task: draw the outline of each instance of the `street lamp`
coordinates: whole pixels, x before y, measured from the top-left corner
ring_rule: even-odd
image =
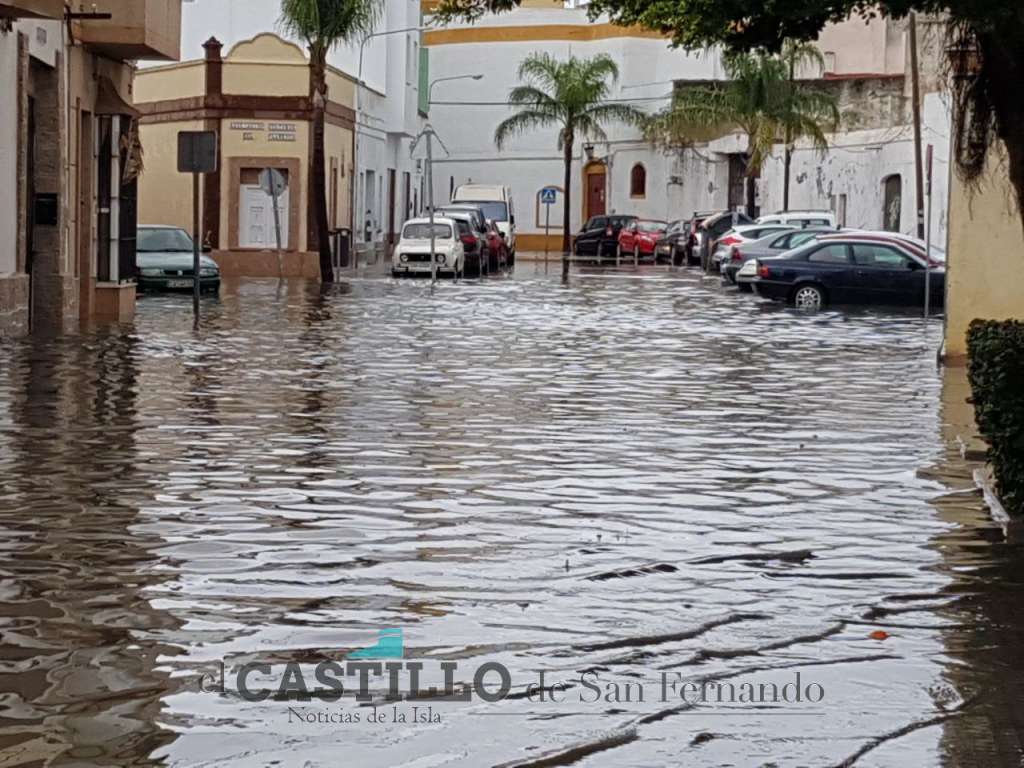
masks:
[[[436,84],[442,82],[466,79],[471,79],[477,81],[483,79],[484,75],[482,74],[467,74],[463,75],[448,76],[435,79],[429,84],[428,91],[428,97],[427,101],[428,105],[432,102],[432,90]]]
[[[367,34],[360,40],[355,98],[355,122],[353,128],[353,165],[354,169],[352,189],[352,242],[355,242],[357,234],[363,228],[358,224],[362,217],[360,210],[362,206],[359,197],[361,170],[359,160],[359,125],[361,110],[361,97],[362,89],[365,85],[362,74],[365,48],[367,44],[372,38],[395,34],[414,32],[420,32],[428,28],[424,26],[416,26],[390,30],[384,30]]]

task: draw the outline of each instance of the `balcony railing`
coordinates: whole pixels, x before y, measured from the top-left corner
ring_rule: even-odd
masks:
[[[0,0],[0,18],[41,18],[62,19],[64,15],[64,0]]]
[[[84,44],[111,57],[121,59],[162,59],[177,60],[180,54],[181,0],[90,0],[86,3],[72,0],[72,10],[92,14],[110,14],[110,18],[79,19],[75,23],[75,37]]]

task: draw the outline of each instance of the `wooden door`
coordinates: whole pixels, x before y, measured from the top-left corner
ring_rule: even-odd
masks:
[[[606,215],[606,175],[603,171],[590,173],[587,176],[587,199],[586,218],[603,215]]]

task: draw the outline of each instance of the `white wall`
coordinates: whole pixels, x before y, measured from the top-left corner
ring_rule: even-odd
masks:
[[[899,128],[852,132],[832,137],[830,152],[823,156],[809,147],[800,148],[794,153],[791,178],[790,208],[831,208],[833,195],[847,194],[847,226],[859,228],[879,229],[883,222],[883,180],[891,174],[900,174],[902,183],[901,232],[916,235],[916,189],[913,135],[910,125]],[[934,145],[932,238],[937,245],[945,245],[947,229],[949,140],[949,116],[941,95],[929,94],[924,98],[922,146]],[[780,150],[766,163],[761,182],[761,208],[766,212],[781,210],[784,179],[782,154]]]
[[[717,54],[687,54],[670,48],[665,40],[646,37],[622,37],[582,42],[554,41],[513,41],[435,45],[430,48],[431,80],[455,75],[484,74],[484,79],[439,83],[434,89],[429,119],[452,154],[449,158],[440,153],[435,160],[435,194],[439,201],[447,200],[451,176],[456,186],[471,181],[510,184],[519,213],[517,225],[522,232],[541,232],[534,213],[536,196],[543,186],[563,186],[563,160],[556,128],[542,129],[514,139],[499,153],[493,141],[495,127],[511,113],[506,104],[508,92],[519,83],[517,71],[521,61],[535,51],[546,51],[557,57],[588,57],[609,52],[620,66],[620,79],[609,98],[628,100],[643,111],[653,112],[667,105],[674,80],[682,78],[713,78],[722,74]],[[607,141],[594,141],[596,158],[610,159],[606,208],[610,211],[631,212],[655,218],[676,218],[667,192],[673,161],[643,143],[638,129],[613,123],[606,128]],[[478,26],[493,27],[569,24],[588,26],[586,10],[521,8],[517,11],[483,19]],[[576,139],[571,208],[573,230],[581,225],[584,140]],[[629,199],[629,172],[634,162],[643,162],[648,174],[646,199]],[[551,212],[561,229],[561,205]]]
[[[0,190],[5,190],[0,196],[0,276],[14,272],[16,268],[17,224],[17,202],[14,192],[17,188],[17,78],[13,76],[0,77]],[[0,35],[0,72],[13,73],[17,72],[17,35],[15,31]]]
[[[451,152],[451,157],[438,156],[435,162],[435,196],[446,201],[453,176],[455,186],[470,181],[510,184],[520,214],[517,222],[520,232],[542,232],[534,212],[537,192],[544,186],[563,186],[563,164],[555,128],[538,130],[513,140],[499,153],[492,140],[496,126],[510,113],[505,103],[509,90],[519,83],[517,69],[523,58],[536,51],[546,51],[560,58],[610,53],[620,65],[620,81],[610,98],[627,99],[648,113],[666,106],[673,81],[721,78],[720,58],[713,52],[693,56],[672,49],[661,39],[626,37],[584,42],[550,41],[513,41],[439,44],[431,47],[431,78],[478,73],[485,75],[482,81],[462,80],[436,86],[429,118]],[[607,142],[595,142],[595,156],[609,160],[607,210],[669,220],[691,216],[695,210],[725,208],[728,197],[728,153],[745,151],[745,139],[732,135],[685,152],[665,154],[645,144],[634,128],[610,126]],[[797,148],[793,163],[790,207],[829,208],[841,193],[847,196],[847,221],[850,226],[881,227],[884,177],[898,172],[903,177],[902,231],[915,231],[913,143],[909,127],[882,130],[851,132],[832,137],[833,149],[823,158],[810,148]],[[822,36],[821,48],[836,52],[834,71],[839,74],[892,74],[902,72],[905,34],[895,22],[854,20],[830,27]],[[935,144],[933,235],[937,243],[945,241],[949,120],[939,96],[928,95],[924,111],[924,144]],[[478,26],[493,27],[589,23],[584,10],[523,8],[510,13],[483,19]],[[782,146],[763,169],[759,203],[764,213],[782,208]],[[572,229],[581,225],[583,142],[578,142],[573,170]],[[647,172],[647,195],[643,200],[629,197],[629,171],[635,162],[643,163]],[[561,207],[556,206],[552,216],[560,229]]]

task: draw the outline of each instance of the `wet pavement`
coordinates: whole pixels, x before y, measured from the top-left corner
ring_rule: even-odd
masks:
[[[1023,632],[1020,556],[991,521],[953,442],[966,424],[963,373],[936,368],[941,323],[887,310],[801,314],[727,291],[691,272],[660,269],[583,271],[563,287],[555,269],[521,262],[513,279],[438,285],[358,277],[326,291],[301,282],[244,281],[205,301],[202,328],[193,332],[187,296],[144,296],[134,325],[59,339],[0,342],[0,764],[6,766],[742,766],[1020,766]],[[460,683],[489,661],[507,668],[513,688],[502,701],[385,702],[387,681],[371,684],[373,701],[248,701],[230,683],[241,664],[270,664],[262,681],[276,687],[288,662],[297,662],[311,682],[316,664],[372,644],[384,628],[402,629],[405,661],[423,661],[426,677],[451,660]],[[742,691],[792,683],[799,672],[803,701],[744,701]],[[713,700],[695,704],[679,690],[686,683],[713,686]],[[210,691],[223,661],[228,691]]]

